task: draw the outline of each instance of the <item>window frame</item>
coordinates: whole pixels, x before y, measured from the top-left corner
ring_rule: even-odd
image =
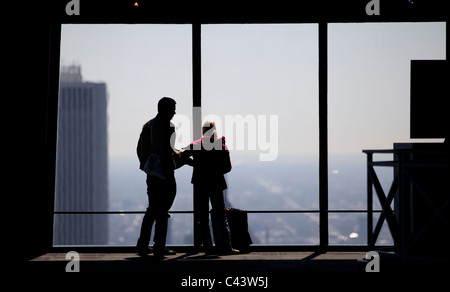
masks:
[[[289,23],[318,23],[318,38],[319,62],[318,66],[319,106],[319,210],[280,211],[272,210],[250,211],[249,213],[291,212],[296,213],[314,212],[319,214],[319,249],[325,251],[330,249],[329,242],[328,213],[367,213],[369,210],[328,210],[328,82],[328,24],[342,22],[383,22],[383,18],[368,21],[364,18],[350,18],[350,21],[344,17],[336,21],[322,17],[308,21],[294,20]],[[46,135],[46,145],[47,181],[48,187],[53,193],[52,201],[54,204],[55,190],[55,164],[56,158],[58,102],[61,29],[62,23],[92,23],[92,21],[66,21],[69,19],[64,17],[50,25],[49,63],[48,90],[46,109]],[[201,120],[201,103],[202,99],[201,90],[201,24],[209,24],[209,22],[188,22],[192,27],[192,66],[193,98],[192,102],[194,139],[200,136]],[[426,19],[422,18],[415,19],[409,18],[400,18],[394,22],[413,22],[438,21],[446,23],[446,36],[448,32],[448,21],[440,16],[432,17],[428,16]],[[136,211],[81,212],[70,212],[76,214],[128,214],[145,213]],[[53,208],[52,223],[56,214],[64,214],[69,212],[56,212]],[[129,23],[129,21],[121,21],[121,17],[112,23]],[[172,213],[184,213],[192,211],[175,211]],[[53,243],[53,232],[51,232],[52,238],[46,240]],[[448,52],[448,36],[446,42],[446,49]],[[381,212],[378,210],[371,210],[371,212]],[[269,21],[268,23],[281,23]],[[141,23],[153,23],[145,21]],[[243,22],[250,24],[255,22]],[[103,23],[94,21],[93,23]],[[243,23],[239,21],[235,23]]]

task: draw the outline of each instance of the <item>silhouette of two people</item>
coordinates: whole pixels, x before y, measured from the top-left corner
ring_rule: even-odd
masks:
[[[198,224],[201,238],[207,254],[217,253],[228,254],[239,252],[232,248],[229,228],[225,212],[225,206],[223,192],[227,187],[224,174],[231,170],[230,154],[225,142],[225,137],[218,138],[214,122],[206,122],[203,126],[203,137],[187,146],[182,153],[174,148],[175,136],[175,127],[170,121],[176,113],[176,102],[172,98],[164,97],[158,101],[158,115],[144,124],[138,141],[137,150],[141,170],[145,169],[152,153],[157,153],[160,159],[161,168],[164,169],[164,176],[158,176],[147,173],[146,181],[147,185],[148,207],[143,218],[140,233],[136,247],[137,254],[147,255],[153,252],[156,258],[162,258],[166,255],[177,254],[174,250],[166,248],[166,242],[169,212],[176,195],[176,183],[174,171],[185,164],[193,166],[192,182],[194,190],[194,209],[199,220]],[[213,217],[212,223],[214,232],[214,239],[217,250],[213,249],[212,240],[209,227],[209,201],[211,201]],[[153,224],[155,224],[154,244],[153,248],[149,247]]]

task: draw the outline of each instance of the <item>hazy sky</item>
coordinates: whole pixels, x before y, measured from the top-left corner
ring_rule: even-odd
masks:
[[[445,50],[445,23],[368,23],[364,24],[334,24],[329,27],[329,85],[328,89],[329,131],[329,153],[338,152],[356,153],[362,149],[392,149],[392,142],[409,142],[410,129],[409,125],[410,83],[410,61],[424,59],[446,59]]]
[[[318,26],[314,24],[298,24],[256,25],[202,25],[202,114],[223,122],[218,133],[228,137],[232,148],[236,148],[240,138],[235,132],[226,131],[225,123],[238,117],[255,122],[255,128],[265,128],[258,135],[266,139],[266,148],[262,150],[257,141],[254,153],[267,152],[276,146],[269,130],[270,116],[277,116],[277,154],[318,154]],[[372,23],[368,24],[329,24],[328,71],[329,153],[361,153],[362,148],[391,148],[393,142],[409,141],[409,68],[411,59],[445,59],[445,23]],[[62,65],[80,64],[84,81],[101,81],[107,83],[109,98],[108,110],[109,126],[109,155],[135,155],[135,148],[142,124],[156,114],[156,103],[162,96],[172,96],[177,102],[177,115],[174,120],[180,134],[178,144],[187,144],[191,138],[191,125],[185,123],[192,118],[192,70],[191,25],[121,25],[115,24],[93,25],[70,24],[62,26],[61,57]],[[245,140],[244,146],[252,146],[252,141]]]

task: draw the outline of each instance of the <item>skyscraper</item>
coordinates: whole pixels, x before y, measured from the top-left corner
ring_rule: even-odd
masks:
[[[59,97],[57,147],[55,199],[55,211],[69,212],[76,211],[105,211],[108,207],[108,162],[107,139],[107,100],[106,83],[83,82],[80,66],[61,67]],[[54,245],[101,244],[107,244],[108,238],[108,215],[90,214],[55,214],[54,239]]]

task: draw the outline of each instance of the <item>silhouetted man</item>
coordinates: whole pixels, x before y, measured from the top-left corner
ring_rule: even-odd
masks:
[[[153,152],[159,154],[161,158],[161,162],[166,174],[164,179],[156,176],[147,174],[147,191],[149,204],[143,219],[141,227],[140,236],[137,243],[137,253],[141,255],[145,255],[153,252],[155,257],[163,258],[165,254],[175,254],[176,252],[172,250],[166,249],[166,240],[169,214],[168,212],[172,205],[176,194],[176,183],[173,171],[177,168],[176,163],[179,153],[174,147],[175,137],[175,130],[174,126],[170,121],[176,113],[176,101],[168,97],[164,97],[158,101],[158,115],[143,125],[137,147],[137,153],[140,163],[140,169],[143,170],[149,156]],[[153,223],[155,223],[154,245],[152,250],[149,246]]]

